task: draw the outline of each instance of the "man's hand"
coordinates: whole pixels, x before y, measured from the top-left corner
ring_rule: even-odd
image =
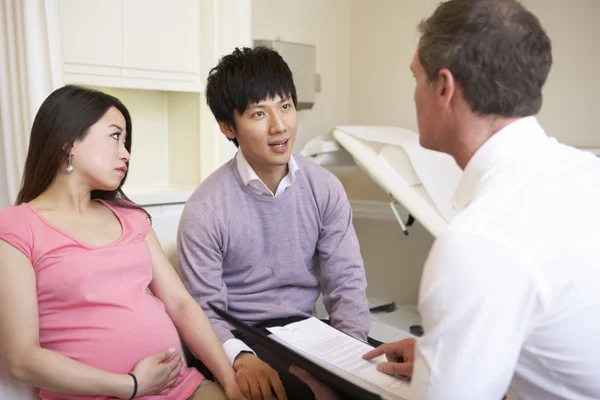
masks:
[[[284,388],[277,372],[255,355],[251,353],[239,353],[233,365],[239,387],[244,396],[249,400],[272,400],[276,398],[279,400],[287,400]]]
[[[340,396],[327,386],[319,381],[306,371],[302,369],[295,366],[291,366],[289,370],[291,374],[295,375],[297,377],[302,381],[309,386],[309,387],[313,392],[315,396],[315,400],[341,400]]]
[[[411,338],[412,339],[405,339],[401,341],[392,343],[384,344],[370,351],[363,355],[364,360],[370,360],[383,354],[385,354],[388,361],[377,365],[378,370],[389,375],[400,375],[409,377],[412,376],[416,340]]]

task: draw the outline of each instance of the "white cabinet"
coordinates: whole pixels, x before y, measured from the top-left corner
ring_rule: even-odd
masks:
[[[74,64],[94,66],[117,67],[122,66],[122,55],[121,30],[122,26],[121,13],[121,0],[61,0],[60,7],[60,14],[63,56],[64,64]]]
[[[200,0],[60,0],[60,19],[64,62],[65,82],[102,86],[147,89],[200,92],[203,86],[200,71],[200,29],[201,13]]]
[[[200,33],[199,23],[200,13],[199,0],[177,0],[173,1],[155,0],[123,0],[123,66],[127,68],[176,72],[198,74],[199,68]]]
[[[93,87],[118,97],[131,112],[134,139],[129,174],[123,190],[135,203],[149,207],[160,216],[155,221],[161,241],[173,241],[179,210],[171,207],[168,213],[161,208],[184,203],[202,180],[234,155],[236,149],[221,133],[206,103],[203,91],[207,75],[221,57],[237,47],[252,45],[251,30],[251,0],[59,0],[64,73],[64,82]]]

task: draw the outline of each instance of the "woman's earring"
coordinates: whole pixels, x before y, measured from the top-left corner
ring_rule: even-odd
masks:
[[[70,174],[73,171],[72,160],[71,156],[69,156],[68,161],[68,166],[65,170],[66,172]]]

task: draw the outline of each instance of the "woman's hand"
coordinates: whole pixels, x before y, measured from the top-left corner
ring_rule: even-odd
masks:
[[[151,395],[166,394],[170,388],[175,382],[182,366],[182,358],[181,354],[174,355],[175,349],[169,349],[144,358],[137,364],[132,372],[135,376],[138,382],[138,389],[136,397],[147,395]]]

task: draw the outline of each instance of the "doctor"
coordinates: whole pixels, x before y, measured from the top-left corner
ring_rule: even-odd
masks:
[[[431,16],[419,25],[421,36],[411,69],[416,81],[414,97],[422,146],[451,155],[464,171],[452,203],[459,213],[433,247],[425,266],[420,289],[419,308],[425,333],[419,340],[385,345],[365,358],[386,352],[392,361],[384,372],[412,372],[413,399],[501,399],[510,385],[521,399],[599,399],[600,395],[600,262],[596,248],[600,237],[600,160],[591,154],[560,144],[547,136],[535,116],[542,106],[542,89],[552,65],[551,42],[536,17],[515,0],[452,0],[442,3]],[[302,371],[291,370],[311,385],[319,399],[335,398],[333,393]]]

